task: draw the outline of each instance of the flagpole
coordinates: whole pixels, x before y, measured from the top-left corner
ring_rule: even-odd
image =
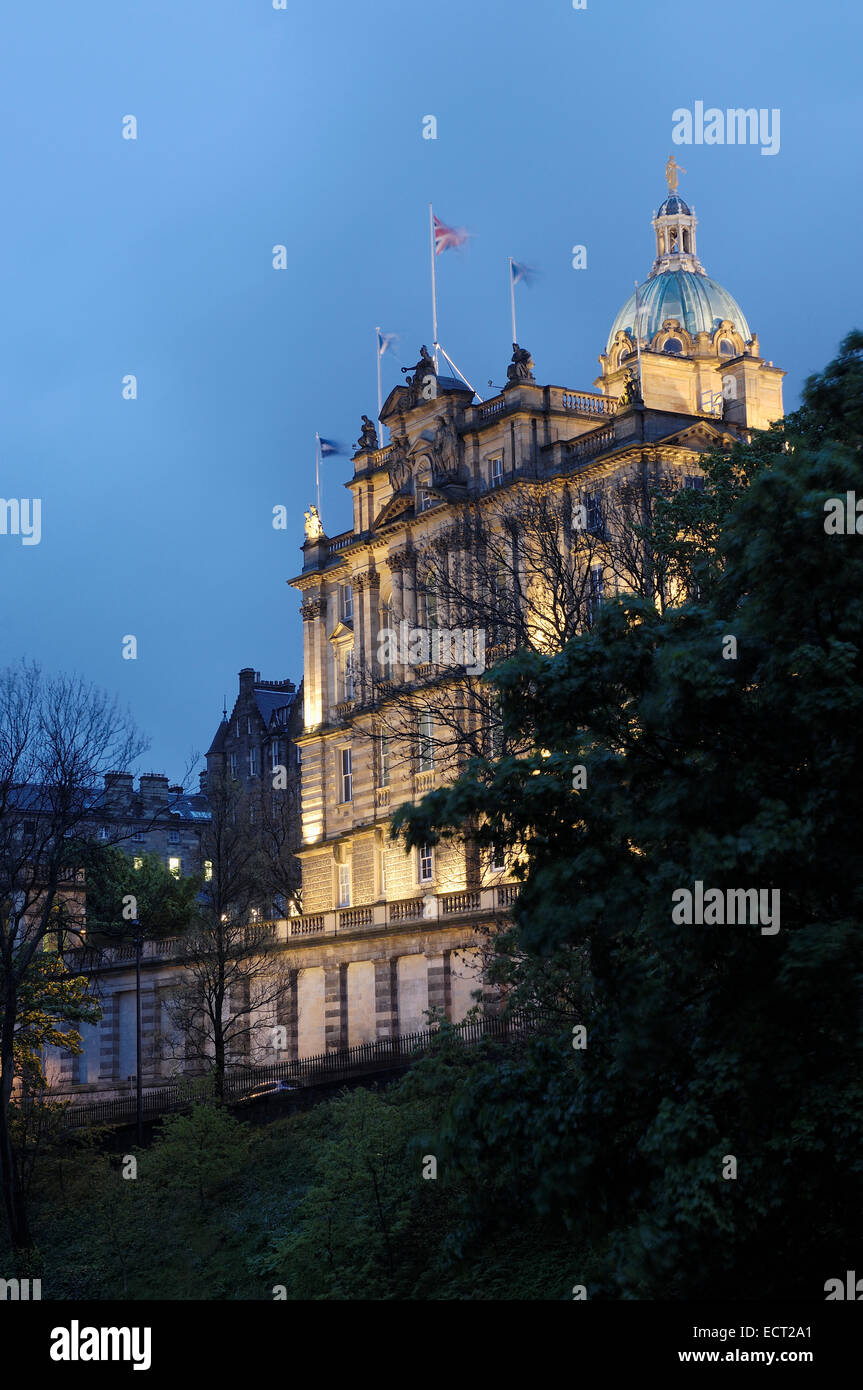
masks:
[[[517,343],[516,320],[514,289],[513,264],[513,257],[508,257],[509,269],[510,289],[511,307],[512,333],[512,338],[513,344]]]
[[[635,284],[635,323],[639,388],[639,394],[643,401],[643,390],[640,339],[641,334],[640,332],[641,326],[639,320],[639,304],[638,297],[639,285],[636,279]]]
[[[315,456],[316,480],[316,504],[319,518],[321,513],[320,490],[320,437],[317,431],[315,437],[316,441]]]
[[[436,289],[435,248],[433,207],[430,202],[429,208],[431,275],[433,322],[433,347],[435,370],[438,370],[438,350],[437,341],[438,335]]]
[[[380,446],[384,448],[383,431],[383,426],[380,420],[382,405],[381,344],[381,329],[377,326],[376,331],[377,378],[377,394],[379,438]]]

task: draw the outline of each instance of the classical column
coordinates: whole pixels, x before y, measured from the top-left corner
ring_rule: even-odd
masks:
[[[376,1039],[397,1037],[398,1033],[398,1024],[397,963],[396,959],[387,958],[374,961],[375,980]]]
[[[358,608],[358,631],[355,643],[355,672],[359,682],[361,699],[365,700],[371,697],[373,683],[380,679],[380,665],[378,661],[378,626],[379,622],[378,601],[380,579],[376,571],[363,571],[354,576],[353,583],[359,597]]]
[[[450,1018],[451,1013],[450,964],[450,952],[446,951],[435,954],[426,953],[428,985],[428,1009],[438,1017]]]
[[[406,555],[404,551],[397,551],[387,556],[387,563],[392,575],[392,587],[391,620],[394,631],[399,635],[403,630],[401,626],[403,621],[407,621],[405,582]],[[393,679],[400,683],[404,678],[404,667],[401,661],[393,661]],[[399,656],[403,654],[399,649]]]
[[[323,663],[325,642],[320,621],[325,611],[324,601],[320,595],[311,595],[302,602],[301,613],[303,618],[304,672],[304,696],[305,728],[314,728],[323,721],[326,696],[326,674]]]

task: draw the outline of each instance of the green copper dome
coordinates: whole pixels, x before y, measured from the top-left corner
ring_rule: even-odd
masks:
[[[666,270],[650,277],[638,290],[639,337],[644,341],[660,330],[665,320],[675,318],[693,337],[700,331],[713,332],[721,320],[730,320],[746,342],[752,337],[747,321],[738,304],[730,294],[706,275],[687,270]],[[634,339],[636,296],[634,292],[618,314],[611,329],[606,350],[610,349],[618,331],[624,330]]]

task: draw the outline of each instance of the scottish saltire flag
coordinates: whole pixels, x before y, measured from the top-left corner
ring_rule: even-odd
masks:
[[[323,458],[333,455],[343,454],[344,450],[342,446],[336,442],[325,439],[319,436],[320,456]]]
[[[512,283],[515,285],[522,281],[527,285],[531,285],[536,273],[534,269],[523,264],[513,260],[511,263]]]
[[[379,330],[377,331],[378,343],[378,351],[380,358],[384,355],[388,348],[399,341],[399,335],[394,333],[383,333]]]
[[[464,244],[468,238],[469,234],[465,228],[452,228],[443,223],[435,214],[433,218],[435,254],[438,255],[446,249],[457,248]]]

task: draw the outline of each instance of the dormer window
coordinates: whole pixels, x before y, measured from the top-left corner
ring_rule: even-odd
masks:
[[[668,338],[663,347],[663,352],[670,355],[681,355],[683,351],[683,344],[678,338]]]
[[[725,339],[720,341],[719,348],[720,355],[731,357],[736,356],[737,354],[735,347],[729,340]]]

